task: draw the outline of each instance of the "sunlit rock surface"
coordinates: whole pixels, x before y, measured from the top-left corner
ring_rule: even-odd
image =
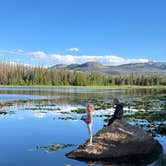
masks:
[[[87,142],[81,145],[75,150],[71,151],[70,153],[66,154],[67,157],[75,159],[84,160],[94,160],[117,159],[124,161],[125,160],[145,159],[159,154],[162,152],[162,147],[157,140],[156,140],[151,136],[150,136],[142,129],[138,127],[129,124],[123,120],[115,120],[113,124],[111,126],[105,127],[98,132],[96,134],[93,138],[93,145],[88,145]]]

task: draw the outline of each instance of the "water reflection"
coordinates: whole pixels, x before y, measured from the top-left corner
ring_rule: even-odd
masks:
[[[122,90],[100,89],[89,89],[85,88],[81,89],[47,88],[0,88],[0,109],[2,113],[0,116],[0,123],[1,139],[0,144],[1,148],[0,155],[0,165],[6,166],[14,164],[13,165],[21,166],[36,165],[40,163],[41,166],[49,165],[51,166],[58,165],[62,166],[66,164],[73,166],[84,166],[88,165],[101,166],[134,166],[139,165],[136,163],[132,164],[100,162],[91,162],[87,163],[69,159],[65,157],[66,153],[76,148],[74,147],[68,147],[55,153],[48,154],[44,154],[39,151],[31,152],[26,150],[39,145],[46,145],[55,143],[81,145],[87,138],[87,129],[80,119],[81,115],[79,114],[69,112],[70,110],[74,110],[80,108],[84,108],[87,101],[92,100],[100,104],[101,100],[110,103],[112,98],[116,97],[125,103],[129,101],[138,100],[142,101],[142,98],[146,97],[150,98],[155,97],[154,103],[161,99],[157,96],[163,96],[166,92],[165,90],[145,89],[137,90],[139,89]],[[94,126],[94,133],[103,127],[104,122],[102,117],[99,115],[109,115],[114,108],[109,108],[95,111]],[[164,154],[157,160],[149,165],[144,163],[141,166],[163,166],[166,162],[165,153],[166,137],[156,137],[164,147]],[[129,108],[126,106],[130,112],[134,112],[134,107]],[[160,109],[160,105],[155,104],[158,110]],[[161,102],[165,103],[164,98]],[[8,156],[10,156],[10,160],[8,160]],[[154,105],[152,105],[153,109]]]
[[[9,98],[9,94],[14,94],[16,99],[27,97],[25,100],[28,98],[31,99],[40,99],[40,96],[45,96],[55,98],[59,98],[53,102],[58,102],[64,104],[76,102],[81,102],[82,100],[95,99],[102,99],[110,101],[112,98],[116,97],[123,101],[125,101],[131,98],[141,98],[147,96],[157,95],[158,94],[165,93],[165,90],[147,89],[140,89],[120,90],[102,89],[98,89],[78,88],[59,88],[61,89],[55,88],[0,88],[0,94],[6,94],[7,96],[5,97],[5,95],[3,97],[7,98]],[[12,97],[12,96],[8,99],[9,101]],[[25,96],[20,96],[18,95],[23,95]]]

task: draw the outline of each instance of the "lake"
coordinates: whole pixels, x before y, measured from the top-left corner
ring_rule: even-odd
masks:
[[[113,90],[109,89],[70,88],[20,88],[6,87],[4,88],[0,88],[0,129],[1,133],[0,140],[0,165],[7,166],[11,165],[18,166],[34,166],[38,165],[43,166],[85,166],[89,165],[100,166],[121,166],[121,164],[109,163],[87,163],[66,158],[65,154],[76,148],[79,145],[85,142],[88,138],[88,132],[85,124],[80,119],[88,102],[92,102],[96,104],[96,109],[94,113],[94,117],[93,132],[94,134],[106,124],[105,119],[106,121],[107,116],[113,114],[114,109],[110,106],[113,97],[119,98],[121,102],[126,106],[124,108],[126,116],[139,111],[159,111],[165,109],[166,102],[165,99],[166,90],[146,89]],[[164,166],[166,163],[166,136],[156,133],[152,133],[157,140],[163,145],[163,154],[155,161],[145,165],[150,166]],[[147,129],[147,124],[149,122],[143,119],[135,119],[128,122],[134,125],[139,125]],[[152,123],[157,124],[161,123],[159,120]],[[162,120],[162,124],[166,122],[166,120]]]

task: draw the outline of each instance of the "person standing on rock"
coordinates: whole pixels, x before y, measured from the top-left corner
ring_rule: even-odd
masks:
[[[92,143],[92,131],[93,117],[94,105],[92,104],[88,104],[87,106],[86,117],[85,118],[81,118],[81,120],[82,120],[87,124],[89,135],[89,145],[93,144]]]
[[[115,99],[114,97],[113,102],[113,107],[115,104],[116,108],[115,106],[115,111],[112,117],[113,118],[110,118],[108,123],[107,126],[111,125],[114,121],[116,119],[122,119],[123,115],[123,106],[116,97]]]

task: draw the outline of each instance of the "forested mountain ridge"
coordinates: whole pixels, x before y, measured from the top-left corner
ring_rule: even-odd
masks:
[[[100,63],[94,62],[86,62],[88,63],[80,64],[73,64],[69,65],[63,64],[53,66],[50,68],[62,69],[69,70],[82,71],[95,72],[109,75],[116,76],[126,76],[131,74],[132,73],[136,75],[143,75],[147,76],[154,75],[166,76],[166,62],[156,62],[138,63],[134,63],[126,64],[115,66],[107,66]]]
[[[63,85],[78,86],[100,86],[129,85],[149,86],[156,85],[166,85],[166,76],[156,75],[147,76],[143,75],[136,75],[132,73],[130,75],[120,76],[114,76],[103,74],[96,72],[89,72],[88,70],[84,71],[79,71],[62,69],[48,68],[41,66],[36,67],[19,64],[10,63],[4,62],[0,62],[0,85],[34,85],[42,85],[59,86]],[[87,63],[82,65],[81,67],[86,68],[90,68],[97,71],[97,69],[102,68],[103,68],[103,65],[97,63],[91,62],[92,63]],[[69,67],[72,67],[76,65],[73,65]]]

